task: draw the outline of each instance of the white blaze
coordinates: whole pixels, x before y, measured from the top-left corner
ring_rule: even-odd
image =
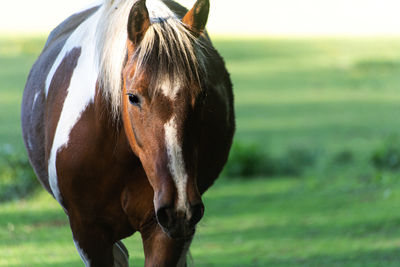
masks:
[[[173,179],[175,183],[177,188],[178,197],[178,201],[177,210],[186,210],[187,196],[186,190],[187,186],[187,182],[188,176],[185,169],[185,163],[183,157],[182,148],[178,142],[176,117],[174,115],[169,122],[164,125],[165,133],[165,139],[166,145],[169,161],[169,168]]]

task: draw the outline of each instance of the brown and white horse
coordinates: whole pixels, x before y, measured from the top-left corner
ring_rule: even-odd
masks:
[[[22,120],[23,136],[31,163],[40,181],[62,206],[68,216],[76,247],[86,266],[128,266],[128,253],[121,240],[138,231],[142,235],[146,266],[185,266],[187,252],[194,234],[196,225],[203,216],[204,210],[201,196],[215,181],[227,160],[235,128],[232,85],[223,61],[214,48],[204,30],[208,18],[209,0],[198,0],[190,12],[171,0],[119,0],[104,0],[93,5],[67,19],[52,32],[27,81],[22,104]]]

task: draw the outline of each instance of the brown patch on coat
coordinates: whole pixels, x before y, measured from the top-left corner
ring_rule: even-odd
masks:
[[[150,222],[154,222],[153,190],[149,183],[140,161],[132,152],[121,123],[115,123],[110,113],[105,111],[110,110],[111,106],[102,96],[101,91],[97,88],[94,103],[89,104],[71,131],[68,146],[59,151],[57,158],[57,167],[59,186],[68,214],[75,239],[79,242],[81,248],[93,257],[94,264],[97,260],[100,265],[110,261],[111,257],[108,247],[118,241],[131,235],[136,231],[141,229]]]
[[[66,55],[60,64],[56,71],[50,84],[47,99],[46,111],[45,115],[46,121],[46,131],[45,135],[46,143],[46,161],[48,162],[53,144],[53,142],[57,127],[64,104],[64,102],[68,94],[68,90],[73,74],[78,62],[82,50],[79,46],[79,48],[74,48],[69,52]]]
[[[47,191],[51,192],[48,179],[48,169],[45,148],[45,107],[46,103],[45,86],[47,77],[55,61],[67,40],[75,29],[83,22],[97,11],[99,7],[95,7],[73,15],[68,18],[56,28],[51,33],[41,54],[33,66],[26,83],[21,108],[21,123],[24,141],[31,164],[39,180]],[[35,106],[33,106],[34,99],[37,92]]]

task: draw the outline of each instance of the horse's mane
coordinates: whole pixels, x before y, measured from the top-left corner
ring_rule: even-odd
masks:
[[[203,46],[200,42],[200,38],[196,38],[188,31],[179,18],[163,3],[159,0],[148,0],[147,5],[149,12],[151,24],[135,53],[134,60],[137,64],[136,75],[146,71],[151,71],[151,77],[150,87],[153,94],[158,90],[165,90],[165,84],[170,84],[170,90],[194,81],[198,81],[199,73],[203,71],[204,65],[200,59],[204,58],[202,54]],[[112,111],[115,117],[119,117],[122,97],[122,72],[127,54],[127,26],[129,14],[133,4],[138,0],[104,0],[101,12],[103,12],[97,28],[97,55],[99,67],[99,81],[104,95],[111,101]],[[173,96],[177,92],[163,92]]]

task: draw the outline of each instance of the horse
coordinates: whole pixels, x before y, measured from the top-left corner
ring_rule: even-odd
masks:
[[[69,17],[51,32],[42,52],[30,71],[23,96],[21,117],[24,143],[32,166],[41,184],[56,200],[64,210],[68,218],[73,240],[80,257],[86,266],[129,266],[129,252],[121,241],[139,231],[142,238],[146,266],[186,266],[186,257],[198,223],[204,215],[203,195],[219,176],[228,158],[235,130],[235,119],[231,78],[222,58],[213,46],[205,28],[208,19],[210,6],[209,0],[197,0],[190,11],[171,0],[104,0],[95,3]]]

